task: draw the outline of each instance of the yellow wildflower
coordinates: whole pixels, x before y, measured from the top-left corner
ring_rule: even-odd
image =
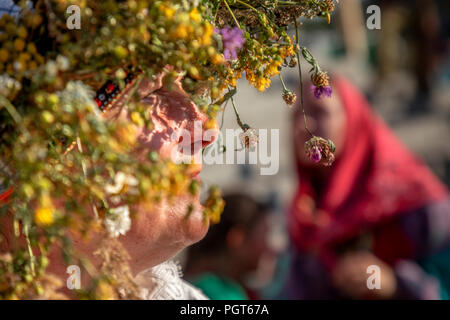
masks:
[[[204,126],[206,130],[211,129],[213,129],[217,127],[217,123],[215,119],[210,119],[208,120],[207,120]]]
[[[45,227],[50,225],[53,224],[54,220],[53,213],[52,209],[48,208],[38,208],[35,212],[35,222],[38,226]]]
[[[212,63],[217,65],[218,64],[222,64],[225,60],[223,54],[215,54],[212,58]]]
[[[19,36],[19,37],[24,39],[26,38],[28,33],[27,32],[26,28],[24,26],[20,26],[22,27],[19,27],[17,32]]]
[[[95,298],[99,300],[112,300],[117,299],[115,290],[114,289],[110,284],[105,281],[100,281],[97,286],[95,290]]]
[[[190,11],[189,16],[192,20],[196,22],[200,22],[201,20],[201,16],[198,11],[197,8],[194,8],[194,9]]]
[[[16,51],[20,52],[21,51],[24,49],[26,44],[25,41],[19,38],[17,38],[14,42],[14,46],[16,50]]]
[[[265,70],[265,73],[270,77],[275,76],[273,75],[279,74],[279,72],[278,68],[281,64],[281,62],[272,60],[267,66]]]
[[[5,62],[7,61],[9,57],[9,53],[6,49],[2,48],[1,50],[0,48],[0,60],[1,62]]]
[[[176,10],[172,7],[167,5],[168,4],[162,4],[159,8],[168,19],[171,19],[173,17]]]
[[[132,122],[136,124],[136,125],[141,127],[145,125],[144,120],[139,112],[135,111],[131,113],[131,118]]]
[[[123,125],[118,125],[114,134],[114,137],[112,137],[107,141],[111,149],[118,153],[130,151],[130,150],[134,149],[137,141],[137,137],[134,125],[127,125],[121,124]]]
[[[260,77],[256,79],[256,83],[254,84],[258,91],[262,91],[261,92],[268,88],[270,86],[271,80],[267,78],[261,77]]]
[[[52,225],[54,221],[54,209],[49,196],[44,196],[40,199],[40,203],[39,206],[36,210],[34,216],[34,220],[37,225],[41,227],[46,227]]]
[[[27,44],[27,51],[32,54],[33,54],[37,53],[37,49],[34,43],[31,42]]]
[[[204,31],[202,36],[200,39],[201,44],[206,45],[207,45],[211,44],[213,32],[213,27],[210,23],[206,23],[203,29],[205,29],[202,31]]]
[[[177,26],[177,27],[172,34],[175,38],[186,39],[188,36],[188,31],[186,25],[182,24],[181,24]]]

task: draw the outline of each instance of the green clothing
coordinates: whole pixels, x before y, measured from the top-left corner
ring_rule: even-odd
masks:
[[[196,287],[200,289],[206,296],[212,300],[248,300],[248,297],[245,291],[239,284],[232,280],[228,278],[222,277],[212,273],[205,273],[192,279],[191,283]]]

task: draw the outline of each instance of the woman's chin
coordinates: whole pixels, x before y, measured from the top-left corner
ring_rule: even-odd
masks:
[[[163,201],[157,206],[147,210],[143,207],[139,207],[139,212],[129,232],[121,239],[135,262],[151,266],[171,258],[185,248],[201,240],[207,233],[209,226],[209,221],[203,217],[203,209],[197,196],[186,195],[174,198],[171,200]]]
[[[204,217],[204,207],[200,204],[199,195],[191,197],[182,197],[179,199],[177,199],[178,205],[170,208],[170,210],[176,212],[172,212],[179,222],[179,227],[181,227],[181,233],[183,236],[182,240],[185,244],[187,246],[191,245],[201,240],[206,234],[209,228],[209,220]]]

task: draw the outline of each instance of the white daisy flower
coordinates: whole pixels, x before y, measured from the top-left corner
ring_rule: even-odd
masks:
[[[58,55],[56,59],[56,62],[58,66],[59,70],[64,71],[68,70],[70,65],[68,58],[62,55]]]
[[[129,213],[129,207],[126,205],[110,209],[104,221],[105,226],[109,234],[114,237],[118,237],[120,234],[124,235],[130,230],[131,226],[131,221]]]
[[[115,174],[114,180],[114,184],[110,184],[106,185],[105,190],[106,192],[110,194],[115,195],[122,193],[127,192],[131,194],[137,194],[137,189],[135,188],[138,184],[138,180],[132,175],[130,174],[126,174],[122,172],[119,172]]]
[[[45,70],[46,74],[50,77],[54,77],[57,75],[58,71],[58,64],[53,60],[49,60],[45,65]]]
[[[60,99],[63,106],[64,107],[70,110],[75,107],[81,107],[90,109],[97,115],[102,115],[96,104],[94,100],[95,94],[91,88],[80,81],[69,81],[66,86],[66,88],[58,93]]]
[[[18,81],[6,74],[2,74],[1,76],[0,74],[0,94],[6,97],[7,97],[12,93],[17,91],[21,89],[21,85]]]

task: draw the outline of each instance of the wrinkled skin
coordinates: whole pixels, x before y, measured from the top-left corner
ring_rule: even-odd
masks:
[[[203,208],[200,203],[199,196],[186,195],[178,197],[170,203],[163,201],[154,207],[150,208],[138,204],[129,210],[136,213],[132,222],[131,228],[124,236],[120,235],[119,239],[131,257],[130,266],[134,275],[143,270],[156,265],[172,257],[186,247],[202,239],[209,228],[209,222],[203,218]],[[169,88],[163,81],[164,73],[151,80],[144,78],[140,83],[137,91],[140,101],[149,106],[148,110],[154,125],[154,130],[134,126],[138,145],[133,153],[137,161],[147,161],[147,154],[151,151],[157,151],[160,158],[168,158],[174,150],[178,150],[179,143],[190,144],[196,141],[182,141],[173,138],[173,133],[183,130],[193,130],[193,121],[199,121],[203,126],[208,119],[189,98],[182,88],[180,78],[173,81]],[[75,250],[87,256],[98,267],[101,263],[93,254],[101,240],[99,234],[91,232],[88,242],[74,235],[72,237]],[[124,103],[132,92],[128,89],[112,108],[102,115],[105,121],[116,121],[121,120],[130,121],[130,114]],[[48,271],[64,280],[69,276],[66,272],[67,265],[63,262],[59,248],[55,246],[49,254],[50,262]],[[7,240],[0,244],[0,252],[10,251],[8,238],[12,239],[11,217],[4,217],[1,222],[3,234]],[[201,141],[200,145],[204,147],[214,141],[218,133],[217,127],[212,130],[209,141]],[[90,279],[87,272],[82,270],[81,279],[82,287],[86,288],[89,284]],[[197,164],[192,175],[194,179],[201,170],[201,164]],[[194,208],[190,215],[186,218],[187,208],[192,204]],[[70,296],[71,292],[63,286],[63,290]],[[201,148],[196,151],[201,153]],[[193,140],[195,135],[191,134]]]
[[[172,203],[163,202],[150,212],[145,207],[139,206],[135,209],[137,213],[137,219],[133,221],[131,230],[125,236],[121,236],[121,241],[132,257],[131,267],[135,273],[169,259],[181,250],[203,238],[208,229],[208,222],[203,219],[202,207],[197,196],[185,196],[176,198]],[[149,106],[154,127],[152,131],[145,128],[137,128],[138,147],[135,153],[137,161],[146,161],[147,153],[153,150],[158,151],[161,158],[169,158],[172,152],[179,152],[179,144],[194,143],[194,121],[199,121],[204,125],[208,119],[188,97],[182,88],[179,77],[169,88],[163,84],[163,75],[159,75],[154,82],[144,78],[137,89],[140,100]],[[128,120],[129,116],[127,108],[122,108],[122,102],[126,99],[126,95],[115,105],[114,109],[104,114],[107,120],[117,119]],[[172,137],[182,130],[188,130],[191,134],[192,141],[181,141]],[[200,141],[203,148],[214,141],[218,133],[217,127],[210,141]],[[188,219],[184,218],[191,202],[194,206],[194,210]],[[197,165],[198,171],[193,173],[193,177],[201,171],[201,165]]]

